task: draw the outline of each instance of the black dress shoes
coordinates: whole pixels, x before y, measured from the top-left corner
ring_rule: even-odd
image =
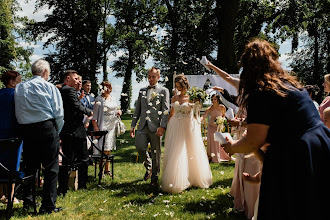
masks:
[[[58,208],[50,209],[40,208],[39,213],[40,214],[50,214],[54,212],[55,213],[62,211],[64,209],[61,207],[56,207]]]
[[[149,170],[147,170],[144,176],[144,180],[146,181],[147,180],[151,177],[152,173],[152,170],[147,171]]]

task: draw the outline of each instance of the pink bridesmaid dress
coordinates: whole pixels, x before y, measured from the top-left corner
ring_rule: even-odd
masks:
[[[219,163],[224,161],[228,161],[230,158],[224,150],[219,143],[214,140],[214,134],[217,130],[217,126],[215,123],[216,117],[219,116],[223,116],[219,110],[215,109],[210,112],[210,117],[208,129],[207,142],[207,153],[208,157],[210,157],[213,163]]]

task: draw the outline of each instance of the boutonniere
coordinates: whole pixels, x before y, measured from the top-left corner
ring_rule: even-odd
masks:
[[[151,100],[153,100],[155,98],[159,96],[159,94],[155,92],[152,92],[151,95]]]

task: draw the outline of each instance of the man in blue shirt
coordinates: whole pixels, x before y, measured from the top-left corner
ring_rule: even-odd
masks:
[[[60,92],[53,84],[47,82],[50,72],[50,67],[47,61],[40,59],[32,63],[32,70],[33,78],[16,86],[15,93],[15,109],[17,121],[20,125],[24,144],[23,154],[24,170],[27,175],[36,174],[37,169],[40,169],[41,163],[44,168],[44,175],[43,198],[41,207],[39,211],[40,214],[57,212],[63,208],[56,208],[55,204],[57,197],[57,184],[59,168],[58,156],[60,143],[59,133],[63,126],[64,122],[63,120],[64,116],[63,104]],[[33,205],[32,194],[32,185],[24,186],[23,193],[24,207],[27,208]]]
[[[93,103],[95,99],[94,98],[94,94],[90,93],[91,89],[91,81],[89,80],[84,80],[82,83],[82,90],[83,88],[82,92],[84,92],[84,97],[80,100],[83,104],[86,107],[92,110],[93,108]]]

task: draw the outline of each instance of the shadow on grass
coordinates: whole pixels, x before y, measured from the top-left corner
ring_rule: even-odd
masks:
[[[216,219],[246,219],[246,218],[243,213],[239,212],[232,208],[233,207],[232,198],[231,198],[226,195],[221,194],[216,200],[202,200],[195,202],[190,202],[186,203],[184,209],[183,207],[183,211],[193,213],[203,213],[210,216],[211,218]]]

